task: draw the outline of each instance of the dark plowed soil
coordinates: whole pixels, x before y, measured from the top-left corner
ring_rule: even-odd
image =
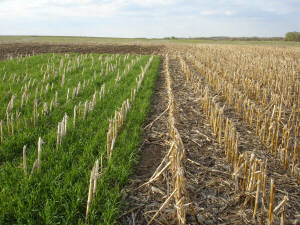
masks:
[[[22,55],[46,53],[64,53],[68,52],[81,53],[115,53],[124,54],[128,53],[137,54],[147,55],[152,54],[162,54],[166,48],[164,46],[154,45],[141,45],[127,44],[129,45],[123,44],[124,45],[116,44],[56,44],[34,43],[14,43],[12,44],[0,44],[0,59],[5,59],[9,57],[22,56]]]

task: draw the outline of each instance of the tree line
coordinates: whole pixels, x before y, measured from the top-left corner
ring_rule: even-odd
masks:
[[[288,32],[287,34],[286,32],[285,39],[287,41],[300,41],[300,32]]]

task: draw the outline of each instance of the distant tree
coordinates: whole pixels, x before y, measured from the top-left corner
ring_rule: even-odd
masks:
[[[300,41],[300,32],[288,32],[287,34],[286,32],[285,39],[287,41]]]
[[[165,37],[164,39],[172,40],[177,39],[175,36],[170,36],[172,37]]]

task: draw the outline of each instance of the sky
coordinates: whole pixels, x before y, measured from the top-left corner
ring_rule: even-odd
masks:
[[[287,31],[300,31],[300,0],[212,0],[94,0],[0,0],[0,35],[42,35],[65,36],[127,37],[129,38],[138,37],[157,38],[174,36],[179,37],[194,37],[227,36],[237,37],[244,36],[257,36],[261,37],[284,36]]]

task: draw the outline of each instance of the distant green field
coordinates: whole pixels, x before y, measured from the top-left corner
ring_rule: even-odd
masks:
[[[44,43],[99,43],[97,44],[106,43],[154,43],[158,44],[171,43],[180,43],[199,44],[203,43],[203,44],[207,43],[220,44],[230,44],[253,45],[264,45],[285,46],[300,47],[300,42],[282,41],[252,41],[230,40],[213,40],[181,39],[158,39],[136,38],[118,38],[96,37],[82,37],[60,36],[0,36],[0,43],[16,43],[14,42],[23,43],[37,42]]]
[[[122,43],[135,42],[139,42],[143,41],[148,42],[152,40],[150,39],[138,38],[116,38],[94,37],[81,37],[61,36],[0,36],[0,43],[10,43],[14,42],[23,43],[21,42],[28,43],[32,42],[53,43]]]
[[[181,43],[200,44],[228,44],[247,45],[265,45],[282,47],[287,46],[296,47],[300,47],[300,42],[281,41],[249,41],[231,40],[195,40],[177,39],[174,40],[170,40],[170,42]]]
[[[155,56],[97,54],[45,54],[30,57],[16,58],[5,61],[0,61],[0,199],[0,224],[114,224],[119,210],[120,191],[127,181],[137,160],[137,152],[142,136],[142,127],[150,108],[150,104],[156,81],[160,62],[159,57]],[[125,101],[129,106],[128,112],[123,118],[124,124],[118,128],[115,144],[109,157],[107,153],[108,134],[111,122],[120,119],[120,108]],[[95,160],[99,160],[99,173],[102,172],[98,179],[94,197],[91,203],[87,222],[86,213],[90,176]],[[43,141],[40,152],[41,156],[39,162],[39,136]],[[26,146],[26,159],[24,164],[23,146]]]

